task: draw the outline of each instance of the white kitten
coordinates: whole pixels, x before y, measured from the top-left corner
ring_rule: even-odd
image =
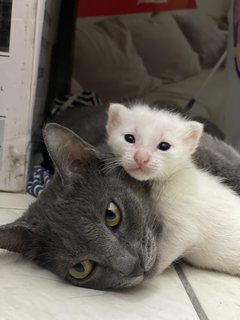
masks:
[[[109,115],[107,127],[108,137],[108,143],[127,172],[133,177],[139,180],[152,180],[153,184],[151,192],[151,196],[162,221],[163,228],[161,240],[161,246],[159,271],[163,271],[175,260],[181,257],[197,266],[240,275],[240,199],[236,193],[224,185],[219,179],[196,167],[193,162],[191,156],[197,147],[203,130],[202,124],[193,121],[189,121],[174,113],[150,109],[148,106],[137,105],[129,109],[119,104],[112,104],[109,109]]]

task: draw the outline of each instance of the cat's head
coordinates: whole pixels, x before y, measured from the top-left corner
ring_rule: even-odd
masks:
[[[156,110],[144,105],[134,105],[130,109],[120,104],[111,104],[108,113],[108,122],[106,127],[108,135],[108,143],[114,153],[125,170],[133,177],[138,180],[149,180],[159,178],[166,178],[172,173],[182,166],[195,150],[197,148],[203,129],[203,125],[197,122],[186,120],[176,113],[165,110]]]
[[[36,201],[29,208],[21,218],[12,223],[0,227],[0,248],[19,253],[43,267],[48,269],[75,285],[98,289],[119,288],[136,285],[146,277],[155,273],[158,262],[158,247],[160,232],[160,225],[156,221],[153,214],[150,210],[148,191],[143,184],[131,180],[120,171],[107,170],[104,158],[91,146],[86,143],[71,131],[58,125],[50,124],[45,129],[44,136],[49,151],[57,170],[54,178]]]

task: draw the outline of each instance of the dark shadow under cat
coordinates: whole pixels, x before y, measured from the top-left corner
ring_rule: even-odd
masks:
[[[104,290],[111,288],[122,288],[136,285],[146,278],[153,276],[157,273],[159,257],[159,239],[161,235],[161,224],[151,207],[148,184],[133,180],[122,169],[116,166],[113,157],[103,148],[96,149],[84,141],[71,131],[59,125],[53,124],[47,126],[44,132],[45,141],[50,155],[56,168],[54,178],[36,201],[29,208],[23,216],[14,222],[0,227],[0,248],[19,253],[41,266],[78,286]],[[207,169],[214,174],[225,178],[225,182],[240,194],[239,172],[240,156],[236,151],[224,143],[205,134],[200,147],[195,155],[195,159],[199,166]],[[102,128],[98,133],[96,125],[96,130],[92,135],[101,142],[104,134]],[[82,137],[91,142],[91,138],[87,132],[93,128],[89,126]],[[74,131],[79,132],[84,128],[78,128]]]

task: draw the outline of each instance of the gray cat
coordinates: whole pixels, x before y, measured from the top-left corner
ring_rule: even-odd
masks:
[[[10,224],[0,227],[0,247],[7,250],[21,253],[29,259],[57,274],[75,285],[98,289],[119,288],[136,285],[141,282],[144,278],[154,274],[158,261],[157,251],[161,227],[150,214],[150,206],[147,187],[133,180],[117,168],[110,171],[106,170],[110,158],[104,158],[92,147],[83,141],[71,131],[57,125],[48,125],[45,130],[45,140],[50,154],[57,169],[57,173],[46,189],[21,218]]]
[[[57,170],[54,178],[36,201],[29,208],[21,218],[12,223],[0,227],[0,247],[7,250],[20,253],[36,263],[78,286],[98,289],[121,288],[138,284],[144,279],[156,274],[159,261],[159,241],[161,234],[161,224],[153,213],[149,199],[149,189],[147,184],[138,182],[127,176],[122,169],[115,166],[114,160],[111,155],[96,150],[68,129],[55,124],[47,126],[44,133],[46,144]],[[225,177],[228,184],[239,192],[239,176],[239,154],[225,144],[206,135],[205,140],[195,156],[198,164],[209,169],[212,173]]]

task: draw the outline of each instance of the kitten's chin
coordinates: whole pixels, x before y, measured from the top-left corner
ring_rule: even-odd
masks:
[[[142,181],[146,181],[154,179],[155,176],[154,175],[150,170],[146,168],[142,169],[138,169],[124,168],[130,176],[137,180]]]

